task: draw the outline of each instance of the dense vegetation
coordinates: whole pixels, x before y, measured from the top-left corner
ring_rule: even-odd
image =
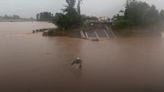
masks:
[[[151,24],[155,24],[159,22],[164,19],[164,11],[162,10],[159,12],[154,5],[151,6],[145,2],[134,0],[127,0],[127,3],[124,11],[122,10],[121,9],[120,13],[113,17],[112,22],[114,24],[112,24],[114,28],[127,28],[137,26],[146,26]]]
[[[76,28],[81,27],[82,23],[82,20],[80,12],[80,8],[81,2],[83,0],[78,0],[77,7],[75,7],[76,5],[76,0],[66,0],[67,6],[66,4],[65,9],[62,10],[62,13],[56,13],[54,20],[54,22],[58,27],[58,28],[66,30]]]

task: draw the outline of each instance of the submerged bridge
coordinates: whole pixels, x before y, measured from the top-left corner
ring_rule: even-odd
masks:
[[[106,38],[111,39],[112,38],[116,38],[116,36],[112,29],[109,27],[105,25],[97,25],[96,27],[90,28],[87,30],[82,30],[80,31],[81,37],[81,38],[86,39],[91,39],[91,40],[95,39],[99,40],[99,38]]]

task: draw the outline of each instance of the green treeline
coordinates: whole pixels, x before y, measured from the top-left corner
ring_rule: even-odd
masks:
[[[159,11],[154,5],[150,5],[147,3],[142,1],[136,0],[127,0],[126,5],[124,10],[120,10],[120,12],[111,19],[112,28],[116,28],[120,29],[124,28],[137,27],[147,26],[156,24],[164,20],[164,10]],[[77,28],[79,28],[85,25],[85,18],[84,14],[82,17],[80,10],[80,8],[82,0],[66,0],[66,4],[64,8],[61,13],[56,13],[55,17],[53,17],[53,23],[58,26],[59,29],[66,30]]]
[[[124,11],[122,10],[118,13],[120,14],[115,15],[112,19],[112,26],[115,28],[125,28],[137,26],[146,26],[151,24],[155,24],[159,22],[164,19],[164,11],[162,10],[159,12],[154,5],[151,6],[145,2],[134,0],[127,0],[127,3]]]

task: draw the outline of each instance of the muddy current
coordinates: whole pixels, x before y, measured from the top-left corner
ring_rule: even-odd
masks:
[[[164,37],[123,37],[112,39],[102,39],[98,42],[93,42],[93,41],[75,38],[65,37],[43,37],[41,33],[32,34],[32,30],[43,28],[51,28],[55,27],[53,24],[41,22],[1,22],[0,25],[0,91],[3,92],[151,92],[163,92],[164,82]],[[75,66],[71,66],[71,61],[77,57],[80,57],[83,61],[81,70]]]

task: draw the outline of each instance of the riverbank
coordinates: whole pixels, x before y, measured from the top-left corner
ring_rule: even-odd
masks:
[[[98,23],[93,26],[88,26],[84,28],[79,28],[67,30],[57,29],[59,28],[49,29],[44,30],[46,29],[40,29],[36,30],[37,32],[40,31],[38,32],[43,32],[43,36],[64,36],[76,38],[88,39],[91,38],[91,39],[94,38],[92,39],[105,38],[112,38],[116,37],[116,36],[112,29],[106,24]],[[35,33],[35,31],[32,32]]]
[[[41,29],[37,29],[32,31],[33,34],[40,32],[42,32],[43,37],[44,36],[48,36],[61,37],[63,36],[68,37],[72,37],[81,38],[80,31],[82,29],[65,30],[61,30],[56,28],[43,28]]]
[[[63,36],[67,37],[78,38],[107,38],[122,37],[160,37],[162,31],[158,29],[154,28],[155,29],[149,28],[139,28],[127,29],[117,30],[113,30],[111,29],[112,34],[107,31],[104,32],[104,29],[95,28],[89,29],[91,30],[78,29],[70,30],[62,31],[58,29],[54,28],[49,28],[51,29],[39,29],[35,31],[39,32],[43,32],[42,35],[45,36],[63,37]],[[35,33],[34,31],[33,33]]]
[[[163,32],[164,26],[163,28],[164,23],[161,23],[157,25],[153,25],[142,27],[137,27],[122,29],[113,29],[109,26],[108,25],[104,25],[100,24],[93,27],[93,26],[85,28],[80,28],[69,30],[64,30],[58,29],[55,27],[56,28],[51,28],[45,29],[47,28],[38,29],[34,30],[33,33],[38,32],[43,32],[43,36],[48,36],[63,37],[63,36],[75,38],[86,38],[84,39],[93,38],[107,38],[124,37],[161,37],[161,32]]]

